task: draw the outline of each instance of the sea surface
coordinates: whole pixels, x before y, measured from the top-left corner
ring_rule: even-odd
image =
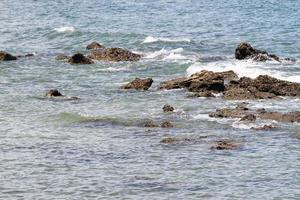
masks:
[[[57,0],[0,0],[0,48],[15,55],[33,53],[34,57],[8,62],[0,62],[0,199],[140,199],[198,199],[259,200],[272,199],[277,200],[300,199],[300,126],[296,123],[280,123],[273,121],[266,121],[249,124],[234,119],[222,120],[209,118],[208,113],[224,107],[233,107],[243,101],[226,101],[219,98],[188,98],[185,90],[157,91],[158,84],[165,80],[190,75],[203,69],[215,71],[233,70],[240,76],[255,77],[262,74],[267,74],[281,79],[300,82],[300,0],[253,0],[249,1],[229,0],[74,0],[67,1]],[[73,65],[55,60],[55,56],[61,52],[70,55],[77,52],[86,53],[85,46],[94,40],[108,47],[120,47],[143,54],[144,58],[138,62],[97,62],[91,65]],[[295,58],[297,62],[270,62],[238,61],[234,59],[234,49],[242,41],[249,42],[255,47],[283,57]],[[249,108],[265,108],[270,111],[300,111],[300,98],[286,98],[281,100],[260,100],[246,101]],[[121,85],[130,81],[137,77],[153,77],[153,86],[147,91],[125,91],[118,89]],[[240,149],[221,151],[209,149],[215,140],[230,139],[243,145]],[[42,98],[46,91],[55,88],[70,97],[75,96],[81,99],[67,101]],[[158,123],[169,121],[175,125],[170,129],[154,128],[145,128],[140,125],[149,119]],[[198,142],[172,144],[163,144],[159,141],[166,137],[191,138]],[[269,131],[257,131],[250,128],[257,127],[260,123],[271,124],[279,128]],[[170,114],[162,113],[163,104],[169,104],[175,107],[175,112]]]

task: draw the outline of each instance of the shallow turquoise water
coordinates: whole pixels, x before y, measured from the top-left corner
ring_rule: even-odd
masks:
[[[174,1],[119,1],[73,0],[68,2],[58,1],[32,1],[1,0],[0,5],[0,49],[16,54],[35,53],[35,57],[11,62],[0,62],[0,199],[299,199],[300,165],[300,142],[294,135],[300,132],[299,124],[276,124],[279,128],[272,131],[253,131],[248,124],[240,124],[233,120],[222,120],[212,121],[206,114],[220,107],[233,106],[241,102],[217,99],[187,98],[184,90],[157,91],[156,87],[161,81],[186,75],[203,69],[219,71],[232,69],[240,75],[254,77],[260,74],[268,74],[284,79],[300,82],[300,65],[298,61],[294,63],[259,63],[234,60],[234,49],[239,42],[248,41],[254,46],[278,55],[300,59],[300,1],[261,1],[241,2],[236,0],[226,1],[194,1],[190,0]],[[85,52],[85,45],[95,40],[107,46],[123,47],[144,54],[145,58],[135,63],[98,63],[88,66],[74,66],[54,60],[57,53]],[[249,101],[249,107],[283,111],[295,111],[300,109],[300,99],[285,99],[287,100]],[[136,77],[153,77],[154,85],[148,92],[122,91],[117,88]],[[212,141],[230,138],[244,145],[238,150],[221,152],[210,150]],[[66,95],[81,97],[76,101],[55,101],[43,99],[43,94],[50,88],[56,88]],[[209,136],[193,144],[163,145],[159,141],[166,136],[174,136],[179,138]],[[149,129],[138,127],[147,118],[160,122],[169,120],[176,126],[172,129]],[[167,102],[176,108],[175,114],[163,114],[161,108]]]

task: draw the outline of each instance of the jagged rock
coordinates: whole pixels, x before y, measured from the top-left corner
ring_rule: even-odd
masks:
[[[170,106],[172,105],[166,104],[163,106],[163,112],[173,112],[174,111],[174,107]]]
[[[269,54],[265,51],[259,50],[254,48],[248,43],[243,42],[239,44],[235,51],[235,58],[240,60],[245,59],[251,58],[257,61],[261,61],[274,60],[279,61],[280,59],[276,55],[270,54]]]
[[[174,125],[170,122],[166,121],[165,123],[164,121],[161,125],[162,128],[172,128],[173,126]]]
[[[140,60],[142,56],[138,54],[133,53],[125,49],[119,48],[104,48],[106,49],[101,49],[93,50],[89,56],[92,59],[104,61],[112,61],[116,62],[123,61],[136,61]]]
[[[70,58],[70,57],[64,54],[58,54],[55,58],[55,59],[60,61],[69,60]]]
[[[216,141],[214,145],[210,148],[212,149],[219,150],[231,150],[236,149],[240,146],[236,144],[229,140],[219,140],[221,141]]]
[[[8,61],[17,60],[17,57],[10,54],[4,51],[0,51],[0,61]]]
[[[141,78],[137,78],[135,79],[129,83],[122,86],[121,85],[121,89],[129,89],[144,90],[148,90],[151,86],[153,82],[153,79],[151,78],[139,79]]]
[[[168,89],[187,88],[189,91],[194,92],[198,92],[213,91],[220,92],[225,90],[225,84],[224,82],[238,78],[238,77],[233,71],[217,72],[202,70],[201,72],[197,73],[194,74],[189,77],[185,78],[179,78],[167,81],[164,82],[160,84],[159,89]]]
[[[93,42],[91,43],[89,45],[88,44],[86,48],[87,50],[98,49],[104,48],[106,47],[96,42]]]
[[[88,58],[82,54],[81,53],[77,53],[73,55],[68,61],[69,63],[74,64],[93,64],[94,62],[89,58]]]
[[[56,89],[52,89],[48,91],[45,95],[47,97],[57,97],[64,96]]]

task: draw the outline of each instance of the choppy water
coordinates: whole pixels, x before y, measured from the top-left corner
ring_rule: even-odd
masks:
[[[238,101],[225,101],[218,99],[188,98],[183,90],[159,91],[155,89],[161,81],[190,74],[203,69],[218,71],[232,69],[240,75],[254,77],[260,74],[268,74],[284,79],[300,82],[300,63],[258,63],[234,60],[234,49],[239,42],[248,41],[254,46],[278,55],[300,59],[300,1],[255,0],[251,1],[181,0],[130,1],[120,0],[107,0],[35,1],[0,0],[0,49],[16,54],[35,53],[33,58],[0,63],[0,199],[300,199],[300,143],[295,134],[300,132],[299,124],[276,124],[279,128],[272,131],[253,131],[248,124],[241,124],[233,120],[213,120],[208,118],[207,113],[221,107],[237,105]],[[106,46],[123,47],[147,55],[142,61],[134,63],[98,63],[88,66],[75,66],[54,60],[56,53],[84,52],[85,46],[91,41],[98,41]],[[283,111],[295,111],[300,109],[300,99],[249,101],[249,107]],[[122,91],[118,89],[120,85],[137,77],[153,77],[154,85],[148,92]],[[243,144],[241,149],[230,151],[216,151],[209,149],[213,140],[232,139]],[[42,99],[43,94],[50,88],[56,88],[66,95],[81,97],[75,101],[54,101]],[[139,127],[139,123],[150,118],[158,122],[169,120],[176,126],[171,129],[149,129]],[[159,141],[166,136],[185,138],[209,137],[192,144],[164,145]],[[163,114],[161,108],[167,102],[177,109],[174,114]]]

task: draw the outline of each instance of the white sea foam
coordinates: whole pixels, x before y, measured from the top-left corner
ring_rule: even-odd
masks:
[[[192,41],[188,38],[169,38],[155,37],[149,36],[145,38],[145,40],[141,43],[147,43],[162,42],[171,42],[169,43],[175,42],[173,43],[180,42],[185,42],[189,43]]]
[[[74,32],[75,30],[75,28],[71,26],[62,26],[64,27],[55,28],[54,30],[60,33],[70,32]]]
[[[213,62],[205,63],[197,62],[191,65],[187,70],[187,75],[191,75],[202,70],[210,70],[215,72],[219,72],[223,71],[232,70],[237,73],[240,77],[245,76],[253,78],[255,78],[260,75],[269,75],[280,79],[285,80],[296,82],[300,82],[300,75],[297,75],[289,76],[283,72],[280,72],[279,69],[283,67],[289,67],[276,62],[277,63],[271,62],[273,63],[267,62],[256,62],[249,60],[245,60],[241,61],[239,60],[229,59],[231,60]]]

